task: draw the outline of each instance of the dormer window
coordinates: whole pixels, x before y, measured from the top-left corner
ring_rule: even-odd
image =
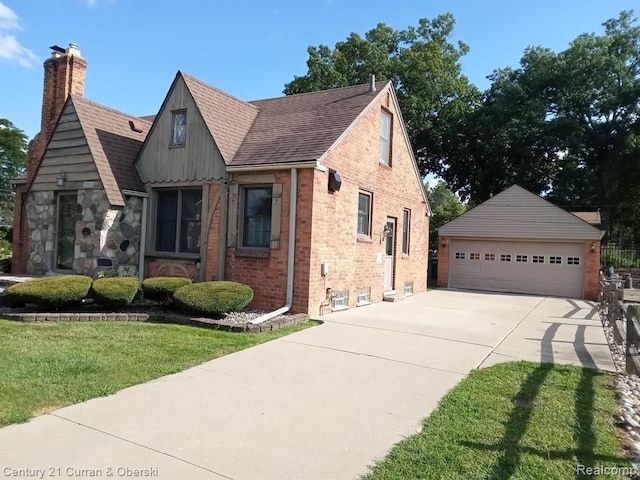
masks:
[[[178,111],[172,111],[172,123],[171,142],[170,146],[174,147],[177,146],[186,146],[186,122],[187,114],[186,110],[180,110]]]

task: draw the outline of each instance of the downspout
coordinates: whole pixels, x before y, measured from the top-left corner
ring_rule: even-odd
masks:
[[[251,324],[258,324],[262,323],[289,311],[292,305],[293,299],[294,271],[295,248],[296,226],[297,196],[297,169],[292,167],[291,172],[289,227],[287,270],[286,297],[286,304],[281,308],[258,317],[250,321]]]

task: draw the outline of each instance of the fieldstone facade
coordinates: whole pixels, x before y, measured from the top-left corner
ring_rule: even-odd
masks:
[[[109,203],[103,189],[85,189],[77,191],[77,204],[75,230],[73,272],[93,276],[101,270],[112,270],[122,276],[136,276],[138,272],[142,211],[142,198],[127,196],[125,208],[113,208]],[[56,229],[56,194],[51,191],[38,191],[29,193],[25,207],[28,217],[28,225],[30,244],[27,271],[31,274],[44,274],[55,269]]]

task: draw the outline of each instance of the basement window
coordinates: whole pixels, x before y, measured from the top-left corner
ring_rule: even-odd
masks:
[[[342,310],[348,308],[349,298],[349,294],[348,290],[342,290],[340,291],[334,291],[332,294],[332,310]]]
[[[406,296],[408,296],[413,295],[414,291],[414,285],[413,281],[409,281],[411,282],[405,282],[404,287],[404,292]]]
[[[365,305],[370,304],[371,293],[371,289],[372,288],[369,287],[365,288],[359,288],[357,291],[357,306]]]

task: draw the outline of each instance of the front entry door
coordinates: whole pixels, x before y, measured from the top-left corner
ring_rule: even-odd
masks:
[[[384,231],[385,237],[384,273],[384,293],[394,291],[394,277],[393,273],[394,267],[395,241],[396,220],[388,216]]]
[[[64,270],[73,270],[74,255],[77,206],[77,194],[62,194],[58,196],[57,213],[57,237],[56,248],[55,269]]]

